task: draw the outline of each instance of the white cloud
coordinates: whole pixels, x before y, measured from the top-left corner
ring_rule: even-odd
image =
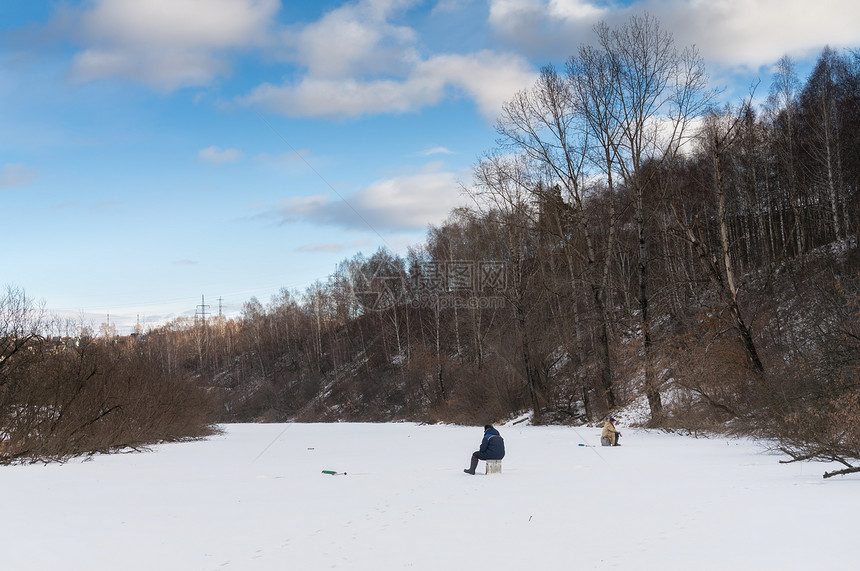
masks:
[[[424,106],[439,103],[444,93],[444,83],[428,82],[423,78],[413,77],[403,81],[388,80],[328,79],[305,77],[297,84],[274,85],[264,84],[256,88],[248,95],[237,100],[243,104],[259,105],[270,111],[290,116],[347,117],[383,113],[401,113],[415,110]]]
[[[452,209],[466,202],[459,189],[458,174],[450,172],[437,170],[431,166],[419,172],[376,181],[366,187],[346,197],[348,204],[336,196],[320,195],[290,198],[279,203],[273,213],[284,222],[298,220],[345,228],[388,232],[392,230],[410,231],[423,230],[430,224],[437,224],[446,219]]]
[[[860,4],[855,0],[825,0],[815,3],[804,0],[642,0],[625,6],[601,1],[575,0],[490,0],[490,24],[496,34],[510,44],[534,57],[565,58],[571,55],[580,44],[593,42],[593,24],[602,20],[613,26],[622,23],[633,13],[649,12],[657,18],[665,29],[673,33],[679,46],[696,45],[707,60],[727,66],[743,66],[754,68],[774,62],[783,54],[807,56],[829,44],[835,47],[856,45],[860,40]]]
[[[585,0],[550,0],[548,7],[550,14],[563,19],[570,20],[590,20],[601,16],[607,12],[607,8],[599,6],[596,3]]]
[[[233,162],[239,159],[243,156],[242,152],[236,149],[223,149],[223,150],[216,146],[212,146],[202,149],[198,153],[198,159],[202,161],[218,164]]]
[[[371,114],[412,112],[426,106],[438,104],[451,90],[467,95],[476,102],[481,112],[491,120],[496,118],[503,103],[517,91],[530,85],[537,75],[524,59],[512,54],[499,54],[486,51],[469,55],[446,55],[436,56],[417,64],[406,77],[399,79],[327,79],[308,76],[296,84],[273,85],[265,84],[258,87],[248,95],[237,100],[244,104],[260,105],[270,111],[292,116],[349,117]]]
[[[178,0],[96,0],[93,8],[82,16],[83,32],[94,41],[146,48],[154,46],[179,48],[224,48],[251,43],[259,32],[264,30],[281,5],[277,0]]]
[[[406,113],[437,104],[449,96],[466,96],[474,100],[482,113],[492,120],[496,118],[503,102],[533,81],[536,76],[530,63],[516,54],[485,51],[468,54],[421,55],[418,35],[412,28],[394,23],[401,13],[419,2],[415,0],[358,0],[326,13],[317,21],[300,28],[290,29],[281,36],[284,46],[292,52],[287,57],[303,69],[302,75],[279,84],[264,83],[237,100],[240,104],[260,106],[270,111],[286,115],[341,118],[387,113]]]
[[[591,3],[581,0],[489,0],[489,24],[497,36],[532,57],[541,58],[567,58],[576,47],[589,39],[592,26],[608,13]]]
[[[298,217],[315,217],[315,213],[319,213],[326,209],[330,202],[330,196],[324,194],[291,197],[282,201],[277,208],[287,216]]]
[[[285,34],[284,40],[295,49],[294,59],[316,77],[329,78],[348,77],[362,73],[401,73],[414,63],[418,57],[415,49],[416,33],[410,27],[394,25],[388,21],[391,16],[415,3],[410,0],[366,0],[347,4],[327,13],[318,21],[310,24],[293,34]]]
[[[517,25],[521,27],[524,20],[534,23],[544,20],[549,21],[573,22],[584,21],[591,22],[610,11],[606,7],[602,7],[598,3],[585,0],[490,0],[490,8],[489,21],[497,28],[512,28]]]
[[[446,155],[451,155],[455,153],[449,149],[441,146],[434,147],[428,148],[416,154],[419,156],[428,156],[441,154]]]
[[[36,177],[36,173],[34,169],[27,167],[22,164],[5,164],[0,170],[0,190],[8,189],[27,185]]]
[[[772,63],[786,53],[799,57],[812,55],[828,44],[834,47],[856,45],[860,40],[860,4],[855,0],[825,0],[813,3],[806,0],[724,0],[718,2],[704,2],[689,0],[675,0],[668,2],[650,0],[642,5],[655,13],[673,32],[677,41],[683,45],[696,44],[707,59],[731,66],[737,65],[755,68]]]
[[[273,19],[280,7],[280,0],[208,0],[204,3],[197,0],[94,0],[92,7],[77,13],[75,35],[86,47],[74,57],[70,72],[71,78],[81,81],[110,77],[121,77],[144,83],[156,88],[167,91],[186,86],[207,84],[217,76],[228,73],[229,66],[221,53],[225,50],[259,45],[268,35]]]
[[[201,52],[160,50],[154,49],[147,53],[117,48],[104,49],[92,48],[83,51],[76,55],[71,70],[71,77],[77,81],[88,81],[110,77],[120,77],[147,84],[161,91],[170,91],[181,87],[207,84],[219,75],[226,74],[229,70],[229,66],[211,55]]]
[[[442,83],[451,85],[468,94],[477,104],[481,112],[491,120],[496,119],[503,104],[518,91],[530,86],[537,78],[537,74],[531,65],[522,56],[486,51],[465,55],[447,55],[437,56],[421,64],[418,69],[418,73],[431,77]]]
[[[231,59],[239,50],[265,47],[270,58],[288,60],[297,73],[283,83],[265,82],[237,101],[291,116],[352,117],[368,114],[412,112],[437,103],[450,96],[465,96],[474,100],[484,115],[494,120],[502,103],[534,79],[533,66],[517,54],[485,51],[476,53],[424,55],[416,30],[397,21],[420,0],[360,0],[348,2],[323,14],[318,20],[305,25],[275,27],[280,0],[94,0],[80,8],[59,9],[55,24],[65,26],[68,34],[83,46],[74,56],[69,75],[76,82],[116,77],[140,82],[165,92],[188,86],[202,86],[231,73]]]

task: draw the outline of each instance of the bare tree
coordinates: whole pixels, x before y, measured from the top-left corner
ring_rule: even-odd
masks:
[[[43,341],[43,330],[46,324],[46,315],[43,307],[38,306],[32,299],[28,297],[23,289],[8,285],[4,296],[0,297],[0,390],[13,381],[13,371],[25,366],[28,361],[37,353],[26,349],[32,345]]]
[[[840,166],[843,154],[842,142],[845,137],[844,116],[848,110],[844,100],[851,81],[848,61],[830,47],[825,47],[799,98],[800,121],[803,126],[805,135],[800,143],[812,160],[810,165],[811,183],[824,189],[823,203],[827,204],[827,223],[821,226],[829,227],[832,237],[839,239],[845,236],[839,211],[844,199],[842,170]]]
[[[787,231],[794,235],[796,252],[801,255],[805,249],[805,239],[802,221],[803,200],[798,184],[797,138],[795,121],[800,87],[800,83],[797,77],[796,64],[789,56],[785,55],[777,63],[773,77],[768,103],[774,131],[774,140],[782,176],[782,183],[785,187],[782,194],[783,199],[789,203],[793,213],[793,223],[790,229],[786,229],[781,207],[780,216],[783,238],[787,238]]]
[[[672,163],[691,136],[693,121],[705,111],[716,93],[706,88],[707,80],[703,61],[694,47],[676,50],[672,35],[661,28],[658,21],[647,14],[635,15],[625,24],[615,29],[600,23],[596,28],[600,47],[607,56],[614,103],[607,108],[612,115],[614,136],[607,139],[612,148],[613,165],[617,168],[634,199],[638,262],[638,308],[643,341],[642,352],[646,392],[654,421],[660,418],[662,406],[652,361],[652,332],[650,312],[649,269],[646,200],[646,193],[658,194],[652,173],[659,172],[661,166]],[[652,168],[646,170],[646,163],[650,163]]]
[[[597,93],[588,101],[582,101],[591,97],[589,81],[599,85],[601,69],[589,61],[583,62],[583,68],[594,75],[579,74],[579,69],[570,73],[581,82],[574,84],[580,91],[571,88],[570,81],[562,77],[550,66],[543,68],[540,77],[532,89],[522,91],[506,104],[497,125],[497,130],[504,138],[505,144],[521,152],[545,172],[548,183],[541,187],[535,183],[531,190],[558,188],[562,189],[564,209],[570,208],[574,215],[572,221],[576,230],[565,227],[569,219],[560,211],[555,214],[556,235],[565,242],[564,252],[572,281],[571,290],[577,289],[573,281],[579,273],[576,269],[582,261],[586,269],[584,273],[599,319],[598,333],[601,368],[601,383],[609,408],[616,405],[609,339],[609,317],[606,307],[606,287],[608,283],[608,260],[611,256],[612,240],[606,246],[602,264],[594,240],[592,224],[586,210],[586,187],[583,183],[590,151],[590,138],[595,131],[600,141],[613,134],[611,124],[594,124],[590,127],[582,108],[585,104],[596,116],[605,117],[607,110],[601,106],[606,104]],[[578,64],[570,63],[569,68],[574,68]],[[613,160],[611,149],[608,162]],[[612,167],[604,166],[610,174]],[[606,63],[598,59],[597,64]]]
[[[504,156],[496,154],[485,157],[475,168],[475,179],[478,185],[469,191],[479,206],[488,206],[500,215],[502,227],[501,239],[506,251],[505,259],[508,263],[508,272],[511,281],[507,299],[512,305],[519,338],[525,376],[533,411],[533,423],[541,423],[542,409],[546,402],[545,385],[534,351],[533,342],[527,322],[528,312],[527,290],[534,275],[530,236],[532,222],[531,191],[536,184],[527,156]]]
[[[675,209],[676,216],[684,228],[688,240],[695,246],[701,261],[724,304],[731,314],[734,326],[742,343],[752,370],[758,374],[763,373],[764,367],[759,357],[750,327],[744,318],[738,299],[738,286],[729,237],[729,224],[726,203],[726,192],[724,180],[724,164],[727,148],[735,141],[747,109],[750,104],[747,100],[738,113],[728,112],[722,115],[711,114],[702,132],[705,146],[713,162],[713,185],[717,208],[717,219],[719,231],[719,252],[712,252],[698,216],[696,218],[695,227],[684,222]]]

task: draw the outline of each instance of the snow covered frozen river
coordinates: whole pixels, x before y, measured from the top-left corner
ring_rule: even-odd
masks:
[[[822,474],[833,466],[817,463],[782,464],[753,440],[698,438],[622,427],[622,447],[599,448],[599,427],[498,426],[508,448],[501,475],[467,475],[462,471],[482,437],[482,428],[438,424],[307,424],[225,425],[223,434],[202,441],[161,445],[146,453],[104,455],[61,464],[0,467],[0,488],[5,490],[0,535],[4,570],[400,570],[565,570],[574,569],[679,570],[803,570],[856,567],[860,558],[853,544],[860,505],[860,475],[822,480]],[[347,473],[335,476],[321,473],[324,469]]]

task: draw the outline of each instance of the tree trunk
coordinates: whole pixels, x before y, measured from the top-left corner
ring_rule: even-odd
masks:
[[[643,341],[642,350],[642,363],[644,371],[645,389],[651,414],[651,421],[657,423],[662,416],[662,403],[656,378],[653,368],[652,342],[649,313],[648,282],[648,262],[643,203],[643,190],[639,186],[637,193],[636,219],[638,242],[638,300]]]
[[[528,334],[524,307],[519,299],[515,302],[516,320],[520,335],[523,361],[530,398],[533,410],[533,416],[532,420],[533,424],[542,424],[542,411],[543,403],[542,386],[539,375],[532,362],[531,348]]]

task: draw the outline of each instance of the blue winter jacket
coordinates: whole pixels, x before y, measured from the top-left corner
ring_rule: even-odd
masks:
[[[505,455],[504,441],[497,430],[494,427],[485,432],[480,447],[479,452],[486,454],[486,459],[503,459]]]

